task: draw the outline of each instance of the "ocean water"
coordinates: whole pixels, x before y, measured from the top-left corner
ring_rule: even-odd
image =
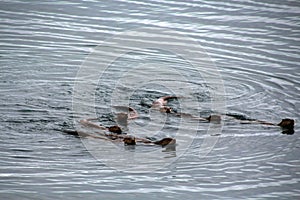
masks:
[[[297,199],[300,195],[300,143],[299,139],[300,73],[299,63],[300,59],[300,5],[298,1],[186,1],[162,1],[158,0],[136,1],[98,1],[88,0],[79,2],[65,1],[0,1],[0,128],[1,132],[0,199],[185,199]],[[139,145],[135,148],[126,148],[121,144],[105,145],[109,142],[93,138],[80,138],[61,132],[66,129],[76,129],[80,119],[96,116],[101,124],[108,126],[115,124],[113,105],[128,105],[136,109],[141,117],[129,123],[127,132],[138,137],[177,137],[176,149]],[[184,97],[170,102],[170,106],[177,112],[184,112],[203,117],[215,112],[234,114],[277,123],[284,118],[293,118],[296,122],[293,135],[281,134],[281,128],[256,124],[242,124],[229,118],[220,124],[209,124],[151,112],[150,107],[154,100],[165,95],[176,95]]]

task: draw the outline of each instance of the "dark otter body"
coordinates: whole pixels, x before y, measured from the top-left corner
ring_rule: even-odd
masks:
[[[140,138],[136,139],[135,137],[128,136],[123,139],[124,144],[127,145],[136,145],[136,142],[141,142],[146,144],[150,144],[150,143],[162,146],[163,147],[168,145],[172,145],[176,143],[176,139],[172,138],[165,138],[161,140],[153,142],[150,141],[146,139]]]
[[[152,143],[154,143],[154,144],[163,146],[163,147],[167,145],[171,145],[176,143],[176,139],[172,138],[165,138],[163,139]]]
[[[134,137],[125,137],[123,140],[124,144],[127,145],[136,145],[136,141]]]
[[[247,121],[254,121],[256,120],[252,119],[240,114],[228,113],[227,113],[224,115],[231,117],[232,117],[238,120]]]
[[[110,126],[112,127],[108,127],[108,130],[113,133],[120,134],[122,134],[122,131],[120,127],[118,126]]]
[[[289,129],[293,129],[294,127],[294,120],[292,119],[284,118],[286,119],[282,119],[282,121],[277,125],[283,128]]]
[[[70,135],[79,136],[79,135],[78,131],[74,130],[73,130],[65,129],[67,130],[62,130],[63,132],[69,134]]]
[[[292,119],[284,118],[286,119],[282,119],[282,121],[278,124],[276,124],[282,128],[282,133],[285,134],[290,135],[294,134],[294,120]]]

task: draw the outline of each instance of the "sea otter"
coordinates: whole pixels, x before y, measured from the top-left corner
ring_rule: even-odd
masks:
[[[256,123],[264,125],[279,126],[282,128],[282,133],[287,134],[293,134],[294,132],[294,120],[288,118],[282,119],[282,121],[278,124],[255,119],[250,119],[245,117],[241,115],[229,114],[213,114],[208,117],[204,118],[196,116],[186,113],[177,113],[173,112],[171,108],[167,106],[168,100],[170,99],[179,98],[181,97],[175,96],[163,96],[165,97],[161,97],[153,102],[152,107],[158,109],[162,112],[169,113],[175,116],[180,117],[188,118],[201,121],[205,121],[215,123],[221,123],[222,119],[228,117],[232,117],[237,120],[244,124],[247,123]]]
[[[105,127],[92,122],[90,121],[94,120],[98,120],[94,118],[88,118],[90,119],[85,119],[80,121],[81,124],[85,126],[87,126],[95,128],[102,130],[106,130],[110,132],[118,134],[122,134],[123,133],[121,128],[120,127],[116,125],[108,127]]]
[[[152,144],[159,145],[163,147],[167,146],[168,145],[174,145],[176,143],[176,139],[172,138],[164,138],[160,140],[156,141],[153,142],[147,139],[143,138],[137,138],[130,136],[126,136],[128,137],[124,137],[123,141],[125,145],[136,145],[137,141],[138,142],[146,144]]]
[[[282,128],[282,133],[285,134],[290,135],[294,134],[294,123],[295,123],[293,119],[285,118],[286,119],[282,119],[282,121],[278,124],[276,124]]]
[[[125,137],[123,140],[124,144],[127,145],[136,145],[136,141],[135,137],[129,136],[130,137]]]
[[[112,126],[108,127],[108,130],[113,133],[120,134],[122,134],[122,131],[120,127],[116,125],[114,126]]]
[[[295,123],[293,119],[285,118],[278,124],[259,120],[251,119],[245,117],[241,115],[231,114],[213,114],[208,117],[204,118],[184,113],[177,113],[173,112],[171,108],[167,106],[168,99],[180,98],[176,96],[166,96],[158,99],[154,101],[151,108],[157,109],[162,112],[171,114],[169,116],[174,116],[188,118],[205,122],[221,123],[223,117],[224,118],[229,117],[239,121],[244,124],[247,123],[256,123],[265,125],[278,126],[282,128],[282,133],[287,134],[294,134],[294,125]],[[95,132],[100,135],[93,135],[80,131],[80,135],[78,131],[64,130],[64,132],[74,135],[87,136],[117,142],[121,142],[123,141],[125,145],[135,145],[139,143],[159,145],[163,147],[177,143],[175,138],[164,138],[160,140],[156,141],[151,140],[146,138],[138,138],[124,134],[121,127],[116,125],[108,127],[105,127],[92,122],[91,121],[97,119],[85,119],[80,121],[81,125],[92,127],[100,130],[104,130],[106,132]],[[126,113],[118,113],[116,118],[118,123],[127,125],[128,120],[136,119],[139,116],[136,110],[130,107],[122,106],[114,106],[117,108],[127,109],[129,111]]]
[[[110,133],[101,132],[97,132],[96,131],[97,135],[94,135],[80,131],[80,134],[76,131],[65,130],[64,132],[69,134],[87,137],[91,137],[95,138],[104,139],[112,141],[123,141],[125,145],[135,145],[138,143],[159,145],[163,147],[168,145],[169,144],[175,144],[176,140],[173,138],[163,138],[162,140],[156,141],[152,141],[146,138],[139,138],[124,134],[121,128],[117,125],[108,127],[101,126],[91,121],[96,119],[86,119],[80,121],[84,126],[88,126],[102,130],[106,130],[110,132]]]
[[[164,138],[158,141],[152,142],[157,145],[161,145],[163,147],[168,145],[172,145],[176,143],[176,139],[172,138]]]
[[[172,99],[181,98],[177,96],[164,96],[159,98],[153,102],[151,108],[160,110],[162,112],[167,113],[171,113],[172,111],[173,110],[169,107],[167,105],[169,99]]]
[[[294,128],[294,120],[293,119],[285,118],[286,119],[282,119],[282,121],[277,125],[283,128],[290,129]]]

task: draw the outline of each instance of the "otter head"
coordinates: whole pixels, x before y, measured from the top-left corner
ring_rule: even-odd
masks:
[[[283,134],[287,134],[290,135],[294,134],[294,120],[292,119],[284,118],[286,119],[282,119],[282,121],[278,124],[277,125],[281,127],[283,129],[282,132]]]
[[[123,140],[124,144],[127,145],[136,145],[136,141],[134,137],[125,137]]]
[[[122,131],[120,127],[118,126],[111,126],[107,128],[109,129],[108,130],[113,133],[120,134],[122,134]]]
[[[294,128],[294,120],[292,119],[284,118],[286,119],[282,119],[282,121],[277,125],[280,126],[283,128],[291,129]]]
[[[160,109],[161,112],[170,113],[172,112],[172,109],[169,107],[167,106],[165,106]]]
[[[154,142],[154,144],[160,145],[164,147],[165,146],[170,145],[174,145],[176,143],[176,139],[172,138],[164,138],[164,139]]]

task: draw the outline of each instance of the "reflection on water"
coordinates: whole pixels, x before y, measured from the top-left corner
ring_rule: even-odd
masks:
[[[200,197],[205,199],[240,198],[274,198],[295,197],[299,195],[299,138],[298,134],[300,73],[299,68],[299,17],[300,7],[297,1],[278,2],[270,1],[235,1],[230,3],[215,1],[194,1],[190,2],[172,1],[104,1],[98,2],[90,0],[81,2],[57,1],[13,1],[0,2],[0,27],[0,61],[1,65],[0,82],[0,121],[1,139],[0,184],[1,198],[6,199],[26,198],[49,199],[58,198],[71,199],[83,197],[103,199],[160,199],[192,199]],[[108,166],[105,160],[96,160],[78,138],[64,134],[58,130],[74,128],[73,120],[83,117],[77,115],[73,116],[72,101],[73,90],[76,74],[81,64],[89,53],[99,44],[110,37],[123,31],[141,26],[171,28],[198,41],[211,57],[220,71],[225,85],[226,106],[227,112],[278,123],[283,118],[292,118],[296,120],[295,133],[291,135],[282,135],[280,128],[249,124],[241,125],[233,121],[225,122],[219,139],[213,150],[205,156],[201,156],[200,148],[207,136],[208,123],[201,123],[191,131],[197,132],[192,144],[186,150],[183,156],[179,156],[169,165],[151,173],[144,172],[133,174],[116,171]],[[112,63],[112,70],[104,74],[105,81],[98,83],[95,102],[97,115],[102,119],[99,123],[106,125],[114,124],[114,117],[111,112],[111,97],[117,78],[112,78],[109,73],[122,76],[122,71],[129,67],[142,64],[158,66],[175,66],[188,76],[193,93],[188,93],[182,88],[182,95],[188,95],[192,98],[183,99],[187,106],[196,102],[200,104],[200,111],[189,107],[186,112],[206,117],[212,112],[210,88],[201,77],[196,76],[189,64],[168,54],[153,50],[147,54],[134,52],[126,59],[125,57]],[[154,127],[160,124],[149,119],[149,107],[155,98],[173,93],[166,88],[149,84],[135,90],[130,97],[130,105],[139,111],[141,118],[128,126]],[[179,119],[171,118],[160,133],[162,137],[172,134],[178,127]],[[151,156],[156,156],[155,151],[172,159],[172,152],[163,152],[163,149],[153,149]],[[169,103],[179,113],[182,109],[178,101],[174,101]],[[147,76],[148,72],[140,70],[127,76]],[[182,134],[188,139],[191,130],[187,128]],[[134,151],[121,145],[120,152]],[[136,147],[135,152],[145,151],[145,147]],[[144,163],[140,157],[141,167],[155,163]],[[177,149],[186,141],[179,139]],[[87,138],[86,142],[100,144],[93,140]],[[132,134],[150,135],[139,131]],[[163,73],[157,66],[153,70]]]

